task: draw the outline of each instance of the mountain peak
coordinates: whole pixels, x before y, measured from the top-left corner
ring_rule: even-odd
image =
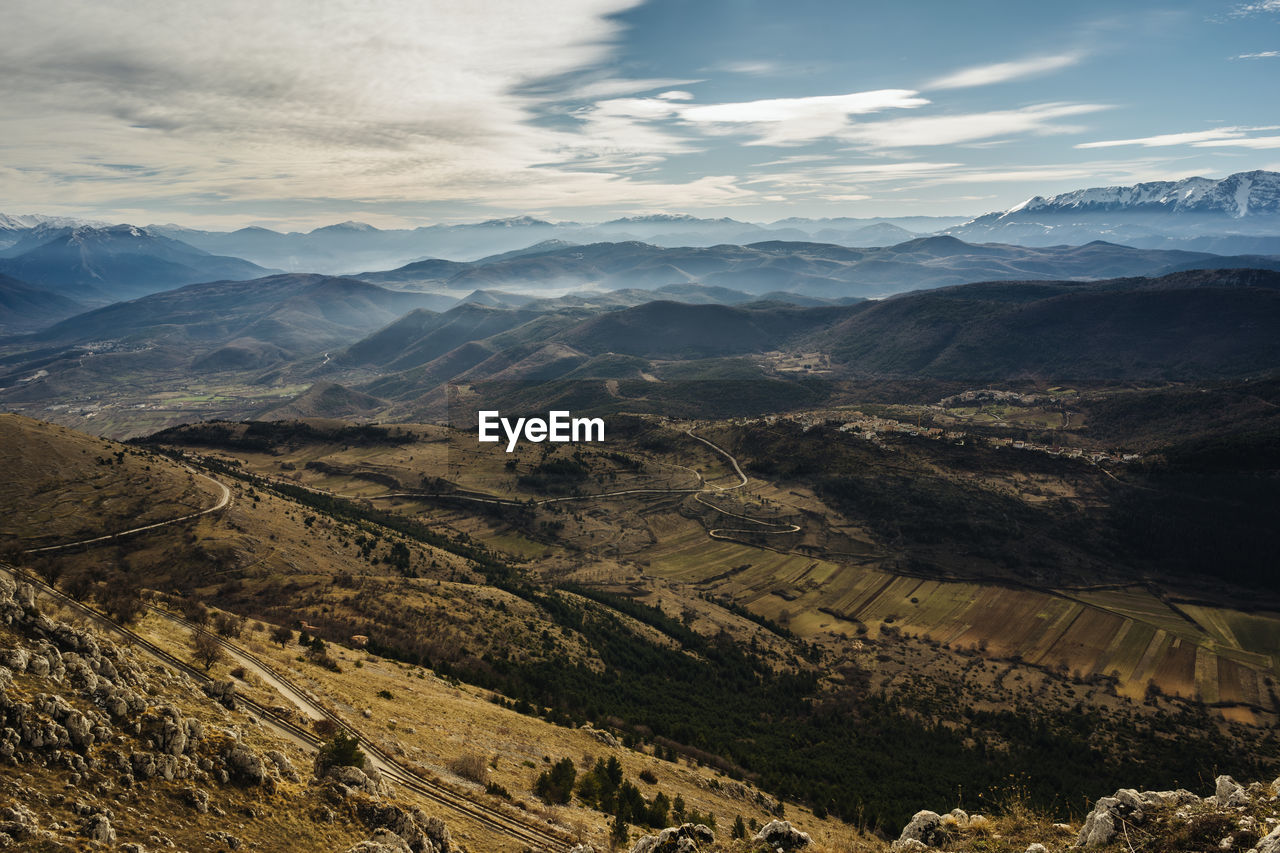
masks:
[[[997,218],[1008,219],[1019,213],[1048,212],[1136,210],[1155,212],[1217,214],[1239,219],[1247,216],[1280,214],[1280,173],[1262,170],[1233,174],[1218,180],[1201,177],[1191,177],[1175,181],[1155,181],[1126,186],[1095,187],[1072,191],[1047,197],[1036,196],[999,214]]]

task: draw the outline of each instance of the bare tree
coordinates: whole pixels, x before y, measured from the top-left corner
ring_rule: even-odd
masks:
[[[192,632],[191,643],[191,649],[194,660],[202,666],[207,673],[213,665],[223,660],[224,654],[221,644],[214,635],[202,630]]]

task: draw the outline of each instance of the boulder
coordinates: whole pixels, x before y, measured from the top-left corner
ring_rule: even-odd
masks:
[[[244,845],[242,840],[236,836],[224,831],[210,831],[205,834],[206,838],[215,844],[224,846],[228,849],[233,851],[241,849]]]
[[[245,783],[254,785],[262,783],[266,774],[261,757],[248,747],[241,744],[237,744],[230,747],[223,756],[228,775],[233,779]]]
[[[1259,840],[1255,846],[1256,853],[1280,853],[1280,824],[1267,835]]]
[[[766,844],[773,850],[788,850],[800,849],[808,846],[812,843],[812,839],[809,835],[794,828],[787,820],[773,820],[764,826],[754,837],[755,842]]]
[[[678,827],[667,827],[656,835],[644,836],[637,840],[631,849],[631,853],[697,853],[709,849],[709,845],[714,844],[714,832],[702,824],[695,825],[686,823]]]
[[[342,788],[348,796],[356,792],[360,792],[370,796],[377,797],[385,796],[388,792],[386,787],[379,774],[370,767],[367,771],[353,766],[338,765],[328,768],[324,774],[324,779],[335,783]]]
[[[116,840],[116,834],[105,814],[96,814],[91,816],[82,824],[80,834],[97,843],[109,845],[114,844]]]
[[[912,846],[907,846],[907,842],[919,842],[926,847],[938,845],[945,840],[945,832],[941,816],[935,812],[927,810],[922,810],[913,815],[912,819],[902,831],[898,840],[891,845],[892,851],[897,851],[919,849]]]
[[[299,777],[296,770],[288,758],[284,753],[278,750],[270,750],[263,755],[269,763],[274,766],[282,777],[291,781],[298,781]]]
[[[1230,775],[1221,775],[1215,779],[1215,797],[1217,805],[1221,807],[1228,806],[1241,806],[1249,804],[1250,798],[1244,787],[1238,783]]]
[[[235,711],[238,707],[237,696],[237,689],[234,681],[228,679],[214,681],[205,685],[203,689],[206,694],[229,710]]]

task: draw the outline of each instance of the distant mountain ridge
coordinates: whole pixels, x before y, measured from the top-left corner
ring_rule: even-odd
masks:
[[[743,245],[667,248],[637,241],[564,246],[552,244],[540,252],[534,248],[467,263],[437,260],[418,262],[394,270],[360,273],[357,278],[390,287],[457,293],[490,290],[530,293],[587,288],[654,290],[673,285],[700,284],[758,295],[781,291],[828,299],[881,296],[907,291],[987,280],[1072,279],[1084,280],[1137,275],[1158,275],[1190,268],[1248,267],[1280,269],[1280,257],[1225,257],[1203,252],[1139,249],[1098,241],[1081,246],[1025,247],[1003,244],[973,244],[945,235],[916,238],[883,248],[858,249],[831,244],[791,241],[766,241]]]
[[[1219,180],[1197,177],[1124,186],[1086,188],[1047,197],[1037,196],[1004,211],[992,212],[947,229],[945,233],[967,240],[995,240],[1033,246],[1079,243],[1098,238],[1145,248],[1185,248],[1236,254],[1280,252],[1280,172],[1256,170],[1234,174]]]
[[[1037,196],[1001,214],[997,218],[1007,218],[1020,213],[1129,210],[1154,211],[1173,214],[1190,213],[1222,214],[1239,220],[1248,216],[1271,216],[1280,214],[1280,173],[1259,170],[1235,174],[1220,180],[1193,177],[1177,181],[1148,182],[1135,185],[1084,189],[1046,197]]]
[[[251,279],[272,272],[240,258],[213,255],[179,241],[131,225],[117,225],[103,228],[82,225],[73,228],[57,229],[51,239],[15,257],[0,259],[0,272],[80,302],[102,304],[128,299],[201,281]]]

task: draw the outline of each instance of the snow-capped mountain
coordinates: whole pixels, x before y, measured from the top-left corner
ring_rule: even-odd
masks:
[[[1200,177],[1123,186],[1088,188],[1046,197],[1037,196],[1007,210],[985,214],[944,232],[972,242],[1003,242],[1030,245],[1080,244],[1099,239],[1147,248],[1183,248],[1225,253],[1280,253],[1280,173],[1260,170],[1234,174],[1219,180]]]
[[[1106,211],[1124,210],[1175,213],[1201,213],[1220,214],[1233,218],[1280,214],[1280,173],[1265,171],[1254,171],[1234,174],[1221,180],[1193,177],[1182,180],[1141,183],[1133,186],[1082,189],[1045,198],[1038,196],[1000,214],[989,214],[973,222],[993,216],[1000,219],[1043,212]]]

